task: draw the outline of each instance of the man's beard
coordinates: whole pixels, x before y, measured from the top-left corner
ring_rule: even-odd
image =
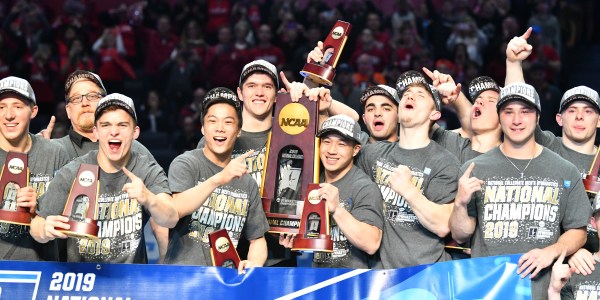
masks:
[[[83,115],[85,116],[80,116],[78,123],[79,127],[85,132],[92,132],[93,130],[94,123],[94,119],[93,115]]]

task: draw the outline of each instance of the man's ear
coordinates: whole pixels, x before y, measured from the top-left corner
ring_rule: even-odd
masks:
[[[430,120],[432,121],[436,121],[441,118],[441,112],[437,110],[434,110],[430,115]]]
[[[558,123],[558,125],[562,127],[563,125],[562,114],[558,113],[557,113],[555,118],[557,123]],[[600,122],[600,119],[599,120]]]

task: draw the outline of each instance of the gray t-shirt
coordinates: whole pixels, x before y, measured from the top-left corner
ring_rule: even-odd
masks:
[[[66,164],[68,160],[66,153],[62,148],[39,136],[30,134],[32,141],[32,145],[30,151],[28,152],[29,184],[37,194],[38,201],[41,202],[41,197],[46,191],[56,171]],[[0,225],[0,260],[58,260],[54,243],[44,244],[39,244],[33,239],[29,233],[29,226],[11,224],[2,222]],[[0,161],[4,165],[8,153],[0,148]],[[16,201],[16,192],[15,195],[14,201]]]
[[[132,180],[121,170],[115,173],[106,173],[100,168],[99,180],[98,211],[98,223],[99,231],[97,240],[85,238],[68,238],[67,243],[67,261],[72,262],[141,263],[147,263],[145,241],[143,232],[144,227],[150,216],[147,210],[135,200],[129,198],[126,192],[122,191],[123,186]],[[89,153],[74,160],[60,170],[52,181],[48,190],[40,204],[38,214],[44,218],[54,215],[62,215],[73,182],[82,163],[98,165],[97,156],[99,151],[90,151]],[[163,170],[155,161],[144,155],[132,152],[126,168],[142,180],[148,190],[155,194],[164,193],[170,194],[168,186],[168,180]]]
[[[51,141],[60,145],[65,149],[69,158],[69,161],[86,154],[91,151],[95,150],[99,150],[99,146],[98,142],[94,142],[70,129],[67,135],[61,138],[56,139],[52,139]],[[133,140],[131,147],[131,152],[137,152],[150,158],[155,162],[155,159],[147,148],[136,140]]]
[[[233,244],[237,247],[238,241],[243,237],[249,241],[263,237],[269,228],[263,209],[256,182],[249,175],[245,175],[240,178],[232,180],[229,184],[216,188],[203,205],[190,215],[182,217],[177,224],[170,232],[170,241],[166,256],[166,263],[174,264],[197,265],[212,266],[208,234],[222,228],[227,230]],[[202,149],[195,149],[178,156],[172,163],[169,169],[169,185],[173,193],[183,192],[205,181],[223,169],[206,158]]]
[[[549,149],[553,151],[562,157],[576,166],[580,173],[582,178],[588,173],[591,166],[595,158],[595,154],[584,154],[571,149],[565,146],[562,140],[562,137],[558,137],[554,135],[551,131],[542,131],[538,125],[535,132],[536,142]]]
[[[468,215],[477,219],[477,225],[472,240],[472,256],[477,257],[521,253],[525,253],[535,248],[542,248],[556,243],[562,232],[569,229],[584,228],[590,219],[589,201],[585,192],[579,172],[575,166],[555,153],[544,148],[541,154],[531,160],[510,159],[521,171],[517,170],[497,147],[463,165],[462,171],[466,170],[471,162],[476,163],[471,175],[484,181],[481,192],[475,192],[468,206]],[[551,268],[546,268],[533,281],[532,287],[535,299],[544,298],[549,282]],[[522,170],[524,177],[519,176]]]
[[[405,267],[444,261],[449,258],[444,250],[444,240],[428,230],[421,224],[405,199],[399,195],[388,185],[389,177],[398,165],[405,165],[411,169],[414,184],[428,200],[440,204],[445,204],[454,200],[457,188],[457,179],[459,167],[458,160],[448,151],[435,142],[430,142],[425,148],[408,150],[400,148],[398,143],[384,142],[378,142],[364,147],[359,156],[357,164],[378,185],[384,201],[384,226],[382,242],[379,252],[381,260],[376,267],[382,267],[388,269]]]
[[[438,127],[432,131],[431,135],[431,139],[446,149],[450,152],[455,155],[461,164],[476,157],[483,153],[472,150],[471,145],[471,140],[463,137],[459,134],[455,132],[444,129],[440,127]]]
[[[246,164],[250,175],[256,182],[260,188],[262,181],[262,176],[265,165],[267,161],[266,154],[266,146],[271,129],[260,132],[249,132],[242,130],[240,137],[237,138],[235,142],[232,154],[232,158],[235,158],[253,149],[254,153],[246,159]],[[200,149],[204,147],[205,143],[205,138],[203,137],[200,141],[197,148]]]
[[[584,300],[593,299],[598,299],[600,295],[600,272],[597,267],[590,275],[584,276],[580,274],[573,273],[570,279],[561,291],[561,299],[565,300],[586,299]]]
[[[340,205],[359,221],[383,229],[383,203],[381,195],[378,188],[362,170],[355,166],[353,166],[344,177],[337,181],[331,184],[339,189]],[[369,268],[368,261],[369,255],[356,247],[350,243],[333,218],[334,217],[330,217],[331,235],[333,242],[333,253],[318,252],[314,253],[313,267],[346,268],[362,269]],[[321,182],[325,181],[322,175]]]

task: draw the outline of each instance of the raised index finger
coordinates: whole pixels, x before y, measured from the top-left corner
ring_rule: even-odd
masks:
[[[238,157],[239,159],[244,160],[249,157],[253,154],[255,150],[253,149],[252,149],[248,151]]]
[[[529,38],[532,32],[532,27],[529,27],[527,30],[521,37],[522,38],[526,40]]]
[[[554,263],[560,265],[561,263],[562,265],[566,256],[567,250],[566,252],[566,248],[563,248],[563,249],[560,256],[558,258],[556,262]]]
[[[284,85],[286,90],[289,92],[290,90],[290,83],[286,76],[285,75],[283,71],[280,71],[280,76],[281,80]]]
[[[432,71],[425,67],[422,68],[422,69],[425,74],[433,80],[434,80],[434,75]]]
[[[122,168],[122,169],[124,173],[128,176],[129,179],[133,181],[138,178],[136,175],[131,172],[125,167]]]
[[[462,177],[467,178],[469,178],[471,175],[472,170],[473,170],[475,165],[473,161],[469,166],[464,173]]]

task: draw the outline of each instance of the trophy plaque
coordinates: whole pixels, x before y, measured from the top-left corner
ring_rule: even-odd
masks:
[[[335,74],[335,69],[342,50],[347,40],[352,27],[350,23],[338,20],[329,34],[326,38],[323,44],[323,52],[324,56],[322,62],[316,62],[312,61],[306,64],[300,74],[304,77],[309,79],[315,83],[330,86],[332,85]]]
[[[597,194],[600,190],[600,178],[598,177],[598,173],[600,169],[600,162],[598,159],[600,152],[600,148],[599,148],[592,164],[590,170],[586,176],[582,179],[584,187],[587,192],[591,194]]]
[[[211,248],[210,252],[213,266],[230,268],[237,269],[240,263],[240,258],[226,230],[225,229],[221,229],[216,231],[209,234],[209,240]]]
[[[330,235],[329,212],[325,202],[318,193],[319,188],[319,184],[313,183],[308,185],[308,193],[305,197],[304,204],[300,226],[299,233],[294,239],[292,251],[306,251],[333,252],[333,242]]]
[[[30,226],[31,219],[31,215],[28,208],[17,206],[17,195],[19,188],[27,186],[29,181],[28,158],[27,153],[12,152],[8,152],[0,177],[0,189],[2,193],[2,200],[0,208],[0,221],[7,223]]]
[[[300,225],[300,215],[302,211],[303,195],[307,195],[307,185],[318,181],[319,167],[318,139],[316,135],[318,124],[318,103],[314,101],[309,101],[307,97],[303,97],[297,102],[292,102],[289,93],[280,93],[277,97],[272,131],[267,143],[266,163],[263,174],[261,189],[261,193],[263,208],[270,226],[270,233],[297,233]]]
[[[88,238],[97,239],[98,232],[97,219],[97,201],[99,189],[99,166],[90,164],[81,164],[72,185],[65,207],[63,211],[63,215],[69,218],[68,224],[71,226],[69,230],[59,229],[69,236],[80,238]]]

